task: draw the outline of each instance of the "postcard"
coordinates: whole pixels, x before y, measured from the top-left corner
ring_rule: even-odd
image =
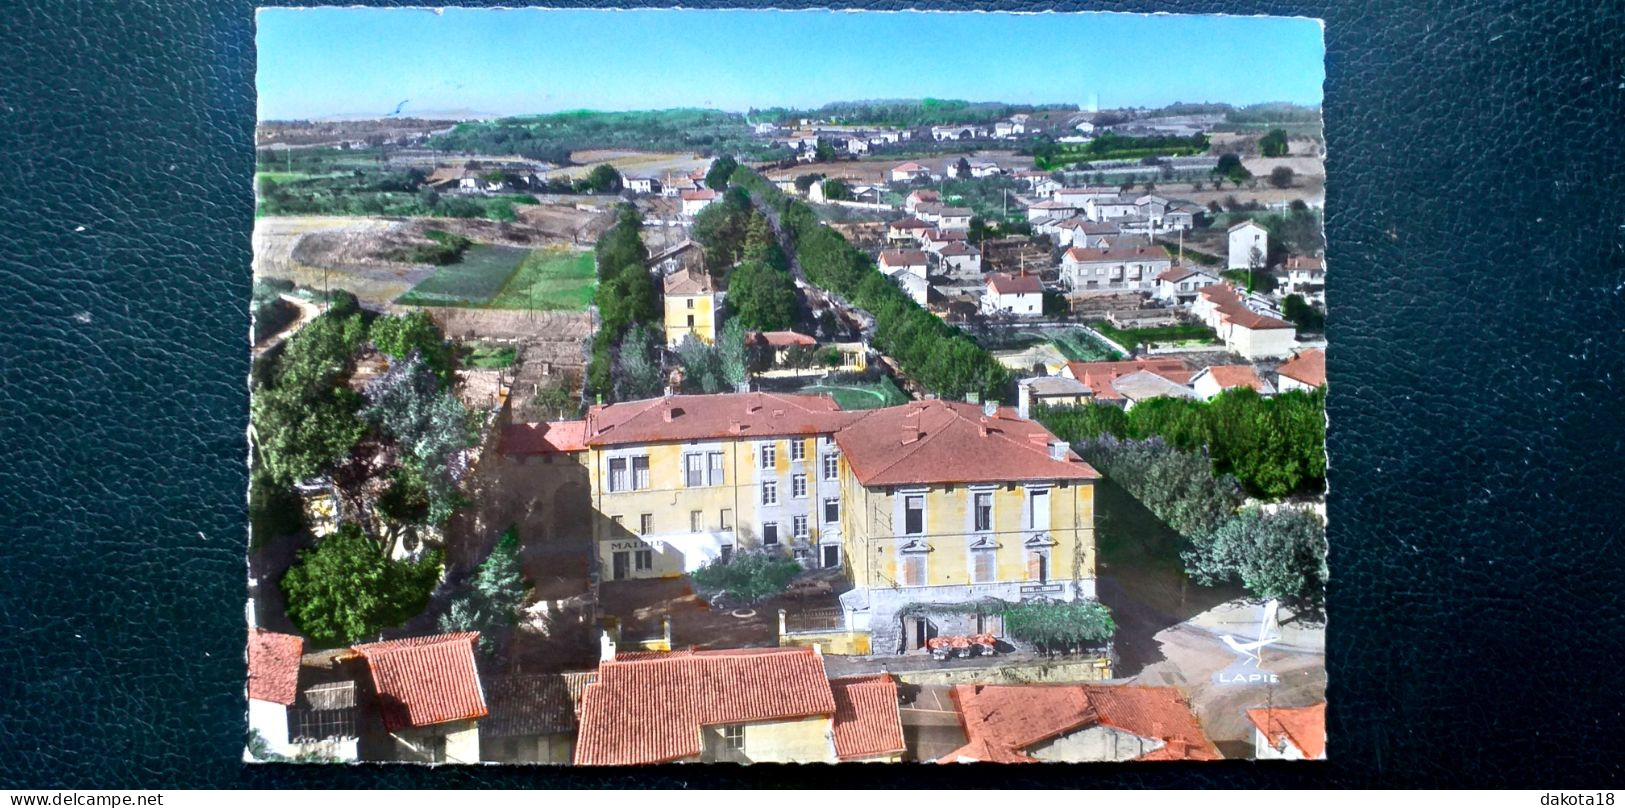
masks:
[[[259,11],[254,225],[246,761],[553,765],[1125,762],[1326,757],[1325,142],[1322,135],[1323,31],[1316,19],[1134,14],[654,10],[279,8]]]

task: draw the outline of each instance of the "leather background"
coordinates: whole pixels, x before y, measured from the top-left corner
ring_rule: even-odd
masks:
[[[1542,788],[1620,783],[1622,637],[1621,406],[1625,215],[1625,5],[1615,2],[1091,2],[1089,9],[1310,15],[1326,19],[1331,331],[1331,761],[1323,765],[1200,764],[1191,766],[664,769],[630,772],[392,767],[246,767],[237,761],[244,734],[245,435],[255,49],[251,3],[186,0],[82,3],[12,0],[0,39],[0,547],[0,783],[18,786],[852,786],[871,787],[1480,785]],[[1145,68],[1176,74],[1207,63],[1200,53],[1146,53]]]

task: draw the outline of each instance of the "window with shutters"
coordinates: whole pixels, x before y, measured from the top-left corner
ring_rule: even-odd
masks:
[[[920,535],[924,533],[925,515],[925,497],[921,495],[910,495],[905,497],[904,520],[904,535]]]
[[[723,508],[720,512],[720,517],[719,526],[721,530],[732,530],[732,508]]]
[[[807,476],[804,474],[797,474],[792,476],[792,497],[798,499],[807,497]]]
[[[609,476],[608,490],[612,492],[628,490],[627,471],[627,458],[613,458],[608,461]]]
[[[972,549],[973,583],[989,583],[997,580],[996,552],[993,547]]]
[[[762,483],[761,490],[761,503],[764,505],[776,505],[778,502],[776,481],[769,480]]]
[[[1033,530],[1048,530],[1050,526],[1050,491],[1046,488],[1041,489],[1028,489],[1028,500],[1027,528]]]
[[[700,487],[706,484],[704,477],[704,456],[696,453],[684,455],[683,459],[684,465],[684,484],[688,487]]]
[[[905,555],[903,562],[902,586],[924,586],[926,582],[926,555],[917,553]]]
[[[702,532],[704,528],[703,511],[693,509],[690,513],[690,528],[691,532],[696,533]]]
[[[801,439],[797,439],[789,441],[790,455],[791,461],[801,461],[805,459],[805,441]]]
[[[640,515],[640,534],[649,534],[654,532],[653,523],[653,514],[647,513]]]
[[[652,569],[652,550],[645,549],[636,551],[634,555],[635,559],[635,568],[639,571],[648,571]]]
[[[993,496],[991,492],[973,492],[974,530],[978,532],[987,532],[993,530]]]
[[[632,458],[632,486],[634,490],[644,490],[650,488],[650,473],[649,458],[645,456]]]
[[[760,468],[765,469],[771,469],[775,467],[776,463],[776,444],[772,442],[767,442],[760,445]]]
[[[1042,583],[1048,583],[1050,572],[1050,555],[1048,550],[1033,550],[1028,553],[1028,580]]]
[[[713,486],[725,485],[725,478],[723,452],[712,452],[708,454],[709,462],[709,484]]]
[[[824,455],[822,462],[823,479],[828,480],[835,480],[838,476],[838,472],[839,456],[834,454]]]
[[[798,538],[807,538],[809,535],[809,518],[804,515],[798,515],[793,517],[793,535]]]

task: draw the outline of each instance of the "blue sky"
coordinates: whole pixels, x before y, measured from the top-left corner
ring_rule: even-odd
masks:
[[[1082,104],[1097,95],[1101,106],[1156,106],[1176,101],[1320,103],[1324,77],[1322,32],[1317,21],[1292,18],[1105,14],[874,13],[811,11],[600,11],[322,8],[260,10],[257,19],[259,117],[263,120],[350,114],[384,115],[406,100],[402,113],[456,110],[504,115],[586,108],[612,110],[699,106],[732,110],[776,106],[814,107],[830,101],[930,97],[985,101]]]

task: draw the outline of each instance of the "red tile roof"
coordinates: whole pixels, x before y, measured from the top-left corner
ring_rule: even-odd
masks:
[[[1171,257],[1165,248],[1158,246],[1135,245],[1131,246],[1098,248],[1084,247],[1072,247],[1065,252],[1064,260],[1074,263],[1097,263],[1118,262],[1139,260],[1144,261],[1170,261]]]
[[[1199,290],[1199,294],[1211,303],[1224,320],[1240,327],[1255,330],[1269,330],[1294,328],[1291,323],[1252,311],[1244,303],[1233,287],[1228,284],[1221,283],[1207,286]]]
[[[990,292],[997,294],[1037,294],[1042,292],[1042,285],[1037,275],[1008,273],[995,273],[988,276],[987,285]]]
[[[714,200],[717,196],[715,191],[707,189],[702,190],[682,191],[680,195],[683,201],[707,201]]]
[[[901,722],[896,682],[888,674],[873,675],[829,680],[836,707],[833,722],[833,737],[837,757],[841,760],[855,760],[903,754],[906,749]]]
[[[978,255],[977,250],[964,241],[958,240],[951,241],[939,251],[940,255],[945,256]]]
[[[1262,393],[1266,390],[1263,382],[1250,365],[1223,365],[1206,367],[1204,371],[1223,389],[1246,387]]]
[[[880,253],[879,258],[879,265],[893,267],[924,265],[928,263],[927,254],[921,250],[887,250]]]
[[[585,450],[586,423],[582,421],[562,421],[558,422],[512,424],[503,429],[500,446],[501,453],[512,455],[545,454],[557,452],[575,452]]]
[[[745,393],[706,395],[681,395],[589,407],[585,423],[586,446],[597,447],[641,443],[733,438],[757,439],[766,437],[831,433],[862,415],[840,411],[829,396],[752,392]]]
[[[1285,263],[1285,269],[1289,271],[1294,270],[1324,270],[1324,264],[1322,260],[1318,258],[1299,256],[1290,256]]]
[[[1068,449],[1065,460],[1051,459],[1049,445],[1058,439],[1037,422],[1016,417],[1012,409],[1006,407],[987,417],[981,407],[972,404],[934,400],[869,411],[860,418],[836,433],[835,438],[856,478],[865,487],[937,483],[1005,482],[1027,480],[1082,480],[1099,478],[1099,473]]]
[[[1283,742],[1289,741],[1308,759],[1317,759],[1324,755],[1326,742],[1325,710],[1327,705],[1323,702],[1309,707],[1287,708],[1278,707],[1248,709],[1247,717],[1266,737],[1271,745],[1279,748]]]
[[[932,224],[921,219],[912,216],[890,222],[888,226],[892,229],[909,231],[912,230],[929,230],[933,228]]]
[[[1325,353],[1323,349],[1314,348],[1305,350],[1280,365],[1277,369],[1278,374],[1314,387],[1325,386],[1326,380]]]
[[[910,192],[909,198],[914,199],[918,202],[940,202],[940,193],[934,190],[922,189]],[[899,165],[899,169],[904,168]]]
[[[817,343],[816,339],[810,336],[791,331],[770,331],[768,332],[753,332],[751,336],[752,341],[759,342],[773,348],[789,348],[795,346],[815,346]]]
[[[959,685],[952,691],[968,741],[966,745],[938,759],[939,763],[984,761],[997,762],[1028,762],[1036,760],[1024,752],[1033,745],[1094,725],[1107,726],[1163,745],[1135,760],[1212,760],[1220,757],[1186,702],[1175,688],[1117,685]]]
[[[926,167],[914,162],[906,162],[892,168],[891,171],[898,172],[896,171],[915,173],[930,170]]]
[[[1101,399],[1117,399],[1122,397],[1111,384],[1118,378],[1141,371],[1150,372],[1176,384],[1184,385],[1190,382],[1195,372],[1180,358],[1142,358],[1134,360],[1091,362],[1068,362],[1067,371],[1074,378],[1088,386],[1095,397]]]
[[[1189,277],[1198,275],[1206,277],[1212,280],[1218,280],[1211,273],[1193,266],[1175,265],[1157,275],[1156,280],[1176,283]]]
[[[1231,225],[1226,232],[1234,232],[1249,225],[1263,229],[1262,226],[1250,219],[1246,219]]]
[[[255,628],[248,631],[248,698],[287,705],[294,704],[297,697],[298,675],[304,640],[297,636],[271,632]]]
[[[811,648],[784,648],[762,653],[698,652],[668,654],[657,658],[605,662],[600,666],[598,679],[583,690],[580,726],[574,757],[575,765],[637,765],[675,761],[697,756],[702,752],[701,727],[713,725],[796,719],[822,715],[833,716],[837,707],[820,657]]]
[[[480,737],[511,737],[574,732],[581,693],[585,686],[596,679],[596,672],[570,672],[562,673],[501,675],[490,677],[486,682],[490,714],[479,724]]]
[[[474,658],[473,647],[480,634],[476,632],[461,632],[358,645],[351,649],[366,659],[381,704],[380,708],[386,729],[392,731],[486,716],[487,709]]]
[[[716,291],[716,285],[714,280],[708,272],[691,266],[686,269],[671,273],[664,278],[663,287],[665,295],[703,295],[710,294]]]

